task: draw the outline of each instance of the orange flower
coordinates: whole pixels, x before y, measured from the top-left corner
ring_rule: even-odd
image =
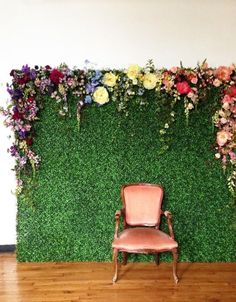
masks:
[[[219,80],[224,81],[228,81],[230,78],[230,74],[231,76],[232,71],[229,67],[223,66],[218,67],[215,71],[215,75]]]

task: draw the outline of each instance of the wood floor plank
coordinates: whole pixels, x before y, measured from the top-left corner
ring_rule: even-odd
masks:
[[[130,302],[157,301],[164,302],[168,301],[185,302],[232,302],[236,301],[236,263],[179,263],[178,270],[180,280],[179,284],[175,285],[172,278],[172,264],[161,263],[158,267],[153,263],[129,263],[125,266],[120,265],[118,281],[115,285],[112,281],[113,268],[111,263],[97,263],[93,262],[73,263],[16,263],[15,253],[2,253],[0,256],[0,302],[90,302],[94,301],[103,302]]]

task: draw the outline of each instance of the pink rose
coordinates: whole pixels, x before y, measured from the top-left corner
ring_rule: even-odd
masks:
[[[232,105],[230,109],[233,114],[236,114],[236,106],[234,105],[233,107]]]
[[[224,125],[225,124],[228,122],[226,118],[222,117],[220,120],[220,123]]]
[[[196,73],[192,72],[187,75],[187,79],[193,84],[197,84],[198,80]]]
[[[173,82],[167,79],[165,79],[164,78],[163,83],[167,89],[169,89],[173,86]]]
[[[222,103],[227,103],[232,104],[233,102],[233,101],[229,95],[227,93],[222,100]]]
[[[176,88],[179,93],[182,94],[189,94],[187,93],[191,92],[191,88],[188,83],[187,81],[182,81],[184,82],[179,82],[176,84]]]
[[[198,80],[198,78],[197,77],[193,77],[191,80],[192,85],[193,84],[197,84]]]
[[[222,81],[226,81],[230,80],[230,76],[232,72],[232,70],[228,67],[225,66],[222,66],[218,67],[215,71],[215,75],[218,79]]]
[[[169,70],[173,73],[176,73],[178,69],[178,67],[173,67]]]
[[[234,152],[230,151],[229,154],[231,160],[236,160],[236,154]]]
[[[222,147],[223,146],[227,143],[228,139],[229,141],[232,135],[231,133],[225,130],[222,130],[218,132],[217,135],[217,141],[218,145]]]

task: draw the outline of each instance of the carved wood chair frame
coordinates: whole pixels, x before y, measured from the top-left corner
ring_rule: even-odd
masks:
[[[113,248],[113,257],[114,271],[113,282],[117,282],[118,272],[118,253],[121,252],[123,253],[123,259],[122,264],[125,265],[127,264],[128,253],[134,253],[155,254],[155,261],[158,266],[159,264],[159,253],[164,252],[172,252],[173,258],[173,277],[176,284],[178,283],[179,279],[177,275],[177,267],[178,255],[177,248],[171,249],[164,249],[156,251],[157,250],[143,249],[134,250],[130,251],[129,249],[123,249]],[[123,217],[123,221],[124,229],[131,227],[127,224],[125,210],[125,202],[124,189],[129,186],[135,185],[136,186],[150,186],[154,187],[155,186],[161,188],[164,194],[164,190],[161,185],[145,183],[133,183],[131,184],[127,184],[122,186],[121,191],[121,198],[123,205],[123,209],[115,211],[115,228],[114,239],[120,238],[119,237],[120,218]],[[168,211],[163,211],[161,208],[161,213],[167,220],[168,228],[169,232],[169,236],[174,240],[174,233],[172,223],[173,215]],[[158,230],[159,230],[160,223],[149,227],[153,227]]]

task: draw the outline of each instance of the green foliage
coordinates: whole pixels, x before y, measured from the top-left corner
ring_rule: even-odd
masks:
[[[236,261],[235,247],[236,243],[234,226],[235,218],[234,204],[227,188],[227,181],[219,162],[214,159],[214,153],[211,147],[215,138],[212,128],[211,119],[214,105],[210,98],[202,103],[196,112],[192,112],[187,127],[182,108],[177,104],[177,120],[172,126],[172,142],[168,151],[160,155],[161,144],[159,131],[163,126],[163,117],[156,104],[162,100],[149,99],[149,103],[141,107],[134,102],[129,105],[129,115],[125,116],[117,112],[113,102],[101,107],[93,105],[84,109],[81,119],[80,132],[76,119],[76,100],[70,98],[70,108],[72,117],[58,117],[53,100],[45,99],[45,108],[35,126],[36,136],[34,147],[36,151],[42,158],[42,163],[39,171],[36,175],[32,193],[32,208],[19,198],[18,203],[18,234],[17,255],[18,261],[111,261],[111,247],[114,231],[114,211],[121,208],[120,193],[121,184],[139,182],[159,183],[165,187],[165,196],[163,209],[167,209],[174,213],[174,229],[180,248],[180,261],[196,262],[201,261]],[[133,260],[152,261],[152,256],[139,256],[133,256]],[[164,253],[161,260],[171,261],[170,255]],[[164,219],[161,226],[166,229]]]

